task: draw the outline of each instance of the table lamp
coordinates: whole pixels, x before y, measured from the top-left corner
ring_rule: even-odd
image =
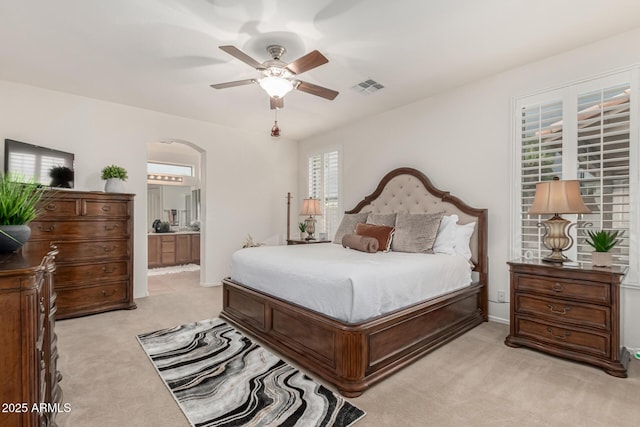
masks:
[[[546,248],[552,251],[551,255],[544,257],[543,261],[558,263],[562,263],[569,260],[562,252],[568,250],[574,243],[573,238],[568,234],[571,227],[575,225],[559,216],[561,214],[570,214],[591,213],[590,209],[586,207],[580,193],[579,180],[560,180],[555,176],[552,181],[537,182],[534,200],[528,214],[552,214],[553,217],[537,225],[545,227],[545,234],[542,242]]]
[[[305,219],[306,229],[308,235],[305,240],[315,240],[314,234],[315,232],[315,225],[316,221],[314,216],[321,215],[320,204],[318,199],[308,198],[309,199],[304,199],[302,209],[299,215],[309,215],[309,217]]]

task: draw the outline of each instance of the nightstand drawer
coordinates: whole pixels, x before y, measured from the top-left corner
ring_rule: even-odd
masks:
[[[522,317],[516,319],[516,336],[520,336],[529,338],[538,341],[561,347],[567,350],[582,353],[589,353],[601,357],[610,357],[610,335],[605,333],[601,334],[590,332],[567,326],[543,322]]]
[[[530,314],[536,317],[540,316],[556,322],[570,323],[577,326],[599,328],[607,331],[611,330],[611,312],[609,307],[589,304],[583,304],[565,300],[533,295],[516,293],[515,309],[517,313]]]
[[[515,284],[516,291],[524,291],[574,299],[581,301],[592,302],[602,304],[610,304],[610,286],[606,283],[579,281],[556,280],[551,278],[528,276],[523,275],[518,278]]]

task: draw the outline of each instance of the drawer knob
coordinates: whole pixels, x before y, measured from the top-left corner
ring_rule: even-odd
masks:
[[[114,224],[108,225],[110,224],[105,224],[104,228],[106,229],[104,230],[110,231],[114,230],[118,228],[118,224]]]
[[[54,203],[49,203],[43,208],[48,211],[53,211],[57,209],[57,205]]]
[[[103,248],[104,252],[113,252],[117,247],[118,249],[118,245],[113,245],[115,246],[103,246]]]
[[[107,205],[105,205],[101,207],[102,211],[107,212],[109,212],[111,210],[111,206]]]
[[[40,231],[47,232],[51,232],[55,230],[55,225],[51,225],[47,227],[43,226],[44,225],[39,225],[38,228]]]
[[[571,335],[570,331],[566,331],[565,330],[564,335],[557,335],[553,332],[552,328],[548,327],[546,329],[549,334],[553,337],[557,339],[560,339],[564,340]]]
[[[103,289],[102,294],[104,297],[108,297],[114,295],[116,292],[116,290],[114,290],[108,291],[104,290]]]
[[[571,310],[571,307],[567,307],[565,306],[562,311],[556,310],[555,310],[553,305],[551,304],[547,304],[547,306],[550,310],[553,313],[563,315],[567,314],[567,312]]]
[[[561,292],[565,289],[564,288],[561,283],[556,282],[552,287],[553,290],[557,292]]]
[[[109,274],[114,272],[115,270],[116,269],[112,267],[108,267],[106,266],[102,268],[103,272]]]

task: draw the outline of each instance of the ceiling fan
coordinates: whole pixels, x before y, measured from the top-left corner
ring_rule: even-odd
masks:
[[[335,99],[339,92],[307,82],[295,78],[300,74],[327,63],[328,59],[317,50],[311,52],[288,64],[279,59],[287,52],[284,47],[277,45],[270,45],[266,49],[273,58],[261,63],[252,58],[234,46],[226,45],[218,48],[251,66],[260,72],[260,78],[242,80],[210,85],[215,89],[220,89],[257,83],[270,95],[270,109],[281,109],[284,105],[283,98],[290,91],[294,89],[330,100]]]

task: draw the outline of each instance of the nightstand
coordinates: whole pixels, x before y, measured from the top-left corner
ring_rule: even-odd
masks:
[[[311,244],[322,243],[329,243],[332,241],[330,240],[304,240],[294,239],[290,239],[288,240],[287,241],[287,245]]]
[[[516,260],[507,263],[510,267],[510,335],[506,337],[505,344],[511,347],[527,347],[560,357],[597,366],[612,376],[626,378],[630,354],[620,343],[620,285],[628,269],[619,267],[598,268],[584,262],[578,266],[570,266],[535,260],[528,261]]]

